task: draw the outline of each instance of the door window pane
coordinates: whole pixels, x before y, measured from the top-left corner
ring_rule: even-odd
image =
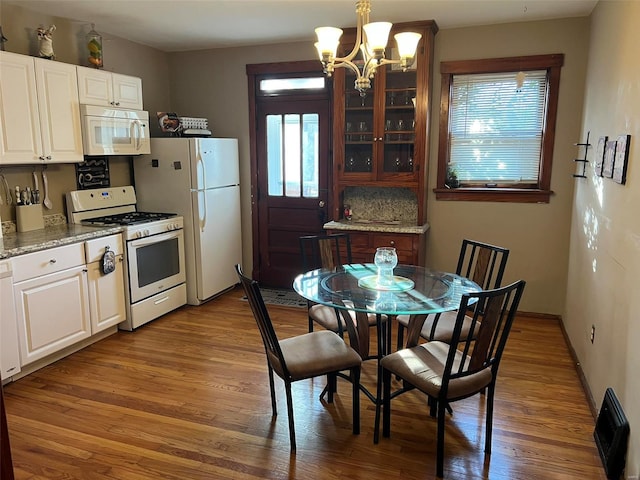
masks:
[[[282,152],[282,140],[283,136],[282,119],[282,115],[268,115],[266,119],[267,129],[267,143],[266,147],[267,153],[268,175],[268,195],[273,196],[283,196],[284,185],[283,181],[284,177],[283,171]]]
[[[267,115],[267,144],[266,148],[268,165],[268,195],[275,196],[317,198],[319,194],[319,118],[318,114],[288,114],[284,115]]]
[[[303,163],[302,167],[303,171],[303,197],[312,198],[316,198],[320,195],[318,186],[319,180],[319,115],[315,114],[303,114]]]
[[[288,114],[284,116],[285,120],[284,151],[285,167],[284,173],[285,179],[285,196],[290,197],[300,197],[301,193],[301,170],[300,166],[301,162],[301,136],[300,115],[296,114]]]

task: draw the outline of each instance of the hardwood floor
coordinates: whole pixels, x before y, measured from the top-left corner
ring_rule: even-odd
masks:
[[[277,378],[279,416],[272,421],[264,350],[254,320],[239,288],[198,308],[186,306],[133,332],[121,332],[4,387],[5,402],[16,479],[173,479],[180,480],[203,479],[435,479],[436,420],[429,416],[425,398],[414,391],[392,401],[391,437],[373,445],[374,405],[361,395],[361,435],[351,434],[350,388],[339,379],[337,400],[331,405],[318,400],[325,379],[297,382],[293,386],[298,453],[290,456],[283,383]],[[519,317],[514,325],[497,382],[492,455],[484,458],[484,398],[479,396],[455,403],[453,416],[446,418],[445,451],[445,479],[606,479],[592,436],[594,421],[557,321]],[[268,305],[280,339],[307,331],[306,309]],[[375,363],[369,360],[364,367],[363,380],[372,389],[375,384]]]

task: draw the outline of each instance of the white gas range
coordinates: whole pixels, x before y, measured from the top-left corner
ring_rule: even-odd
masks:
[[[173,310],[186,303],[186,297],[183,222],[183,218],[171,213],[137,212],[135,191],[132,186],[125,186],[73,191],[67,194],[67,214],[70,222],[98,226],[122,225],[124,238],[126,242],[125,254],[126,278],[127,320],[119,325],[122,330],[132,330]]]

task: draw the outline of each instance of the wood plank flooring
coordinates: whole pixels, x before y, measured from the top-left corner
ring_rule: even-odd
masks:
[[[259,333],[240,289],[236,289],[200,307],[186,306],[133,332],[121,332],[4,387],[4,393],[16,479],[113,479],[124,480],[161,479],[430,479],[435,478],[435,449],[436,421],[429,416],[425,398],[414,391],[392,401],[391,437],[373,445],[374,405],[361,395],[361,435],[351,434],[350,386],[339,379],[337,398],[332,405],[318,400],[325,379],[297,382],[293,387],[298,454],[290,455],[283,383],[277,378],[279,416],[272,420],[265,359]],[[592,436],[594,421],[557,321],[518,317],[505,352],[497,384],[492,455],[484,458],[484,404],[481,396],[454,403],[454,414],[446,419],[445,478],[510,480],[555,479],[606,479]],[[280,338],[306,332],[306,309],[268,305]],[[364,367],[363,380],[372,390],[375,385],[375,362],[369,360]]]

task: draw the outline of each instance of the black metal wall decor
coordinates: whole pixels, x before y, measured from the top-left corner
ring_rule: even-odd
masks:
[[[85,156],[85,161],[81,163],[76,164],[76,178],[78,190],[108,187],[110,186],[109,168],[108,157],[104,156]]]
[[[573,144],[583,149],[583,154],[582,158],[578,158],[574,159],[574,162],[580,162],[581,166],[579,173],[572,174],[574,178],[586,178],[585,173],[586,169],[588,150],[591,145],[589,142],[590,131],[589,133],[588,131],[586,141],[583,143],[579,143]]]

